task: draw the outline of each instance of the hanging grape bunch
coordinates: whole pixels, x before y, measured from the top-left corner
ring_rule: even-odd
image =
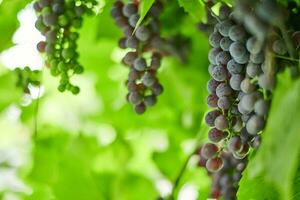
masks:
[[[220,151],[219,147],[215,144],[211,143],[203,144],[196,153],[199,158],[198,166],[206,168],[208,174],[212,179],[212,185],[210,193],[210,198],[218,199],[222,196],[224,200],[228,200],[235,199],[236,193],[238,189],[238,184],[242,176],[242,173],[246,167],[247,163],[247,159],[236,159],[232,154],[227,151],[222,151],[219,158],[217,157],[210,159]],[[222,169],[218,170],[220,165],[222,166]]]
[[[82,25],[83,17],[84,15],[93,13],[93,9],[97,2],[96,0],[38,0],[33,4],[38,17],[35,26],[45,37],[45,41],[41,41],[37,45],[38,52],[45,53],[46,59],[46,63],[50,68],[51,74],[54,76],[60,76],[60,83],[57,89],[61,92],[68,90],[74,94],[78,94],[80,90],[79,86],[74,85],[70,82],[70,78],[74,75],[83,73],[83,67],[79,64],[78,59],[79,55],[77,51],[77,42],[79,35],[77,31]]]
[[[29,87],[30,85],[38,87],[39,85],[40,87],[40,71],[36,70],[32,70],[28,67],[23,68],[25,69],[17,68],[13,71],[16,73],[17,79],[16,86],[22,89],[24,93],[29,94],[30,92]]]
[[[141,114],[145,112],[147,107],[150,107],[156,104],[157,100],[157,96],[161,95],[164,90],[157,77],[157,70],[160,68],[162,56],[161,52],[158,50],[163,39],[160,36],[160,32],[158,18],[159,14],[162,9],[162,5],[158,0],[153,4],[142,23],[137,27],[140,16],[139,15],[139,1],[132,1],[126,4],[120,1],[116,1],[111,10],[111,15],[114,19],[116,23],[122,30],[125,36],[119,40],[119,47],[123,49],[128,49],[130,50],[123,59],[123,64],[129,67],[130,70],[126,84],[129,92],[126,99],[133,105],[136,113]]]

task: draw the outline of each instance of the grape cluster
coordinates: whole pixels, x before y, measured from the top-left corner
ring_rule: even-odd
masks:
[[[163,55],[160,50],[163,40],[160,36],[160,26],[158,17],[162,9],[162,5],[159,1],[155,1],[142,23],[138,27],[137,24],[140,18],[139,12],[139,2],[133,1],[125,4],[118,0],[114,4],[111,10],[111,14],[117,25],[122,29],[124,36],[119,41],[119,47],[123,49],[129,49],[122,61],[130,70],[126,84],[129,92],[126,99],[133,105],[136,113],[141,114],[145,112],[147,107],[150,107],[156,104],[157,98],[163,91],[163,87],[160,83],[157,77],[157,71],[161,65],[161,60]]]
[[[24,93],[29,94],[30,94],[29,85],[36,86],[40,86],[40,75],[41,75],[39,70],[32,70],[28,67],[23,68],[25,69],[17,68],[14,71],[15,75],[16,73],[17,79],[16,86],[22,89]]]
[[[247,165],[247,159],[237,159],[233,157],[231,153],[227,151],[222,151],[218,157],[210,157],[211,155],[215,155],[218,148],[219,147],[212,143],[207,143],[200,147],[197,153],[199,160],[198,165],[207,169],[208,174],[212,177],[212,185],[210,193],[210,198],[218,199],[222,196],[224,200],[229,200],[236,199],[236,193],[238,189],[238,184],[242,176],[242,172],[243,172]],[[222,168],[219,167],[222,166]]]
[[[77,30],[82,26],[83,18],[84,14],[92,14],[94,6],[97,4],[97,0],[36,0],[33,5],[38,17],[35,26],[45,37],[45,41],[41,41],[37,45],[38,52],[45,53],[47,62],[46,63],[50,69],[52,76],[60,76],[60,82],[58,89],[61,93],[67,90],[75,94],[79,94],[80,88],[70,83],[71,76],[83,73],[83,66],[79,64],[78,59],[79,55],[77,51],[77,44],[76,42],[79,37]]]

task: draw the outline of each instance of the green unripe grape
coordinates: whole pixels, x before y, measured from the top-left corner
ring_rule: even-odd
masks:
[[[58,89],[60,92],[64,92],[66,89],[66,84],[60,84],[58,87]]]
[[[47,6],[48,7],[44,7],[41,12],[41,15],[45,16],[46,15],[51,13],[51,8]]]
[[[71,93],[75,95],[79,93],[80,92],[80,88],[77,86],[71,86],[70,91],[73,92]]]
[[[57,68],[63,71],[67,70],[68,68],[66,64],[62,61],[60,62],[59,62],[57,67],[59,67]]]
[[[70,38],[70,40],[77,40],[79,38],[79,34],[76,32],[71,32],[69,36]]]
[[[75,53],[74,49],[66,48],[68,49],[63,49],[62,54],[63,58],[67,60],[72,58],[73,57]]]
[[[76,65],[74,68],[74,73],[77,74],[82,74],[84,70],[84,68],[80,65]]]
[[[78,18],[76,20],[75,18],[72,22],[72,26],[77,29],[81,28],[82,26],[82,19]]]
[[[53,68],[57,68],[58,64],[58,61],[55,59],[51,59],[50,62],[50,67]]]
[[[68,18],[64,15],[60,15],[58,18],[58,23],[60,26],[64,26],[68,25]]]
[[[60,73],[59,69],[56,67],[51,67],[50,70],[51,75],[54,76],[58,76]]]

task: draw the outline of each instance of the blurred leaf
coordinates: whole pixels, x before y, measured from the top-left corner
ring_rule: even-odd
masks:
[[[263,141],[259,150],[253,160],[251,160],[248,167],[249,169],[248,175],[251,177],[244,177],[243,179],[247,178],[251,181],[254,177],[258,177],[275,185],[277,188],[282,199],[289,199],[293,193],[293,182],[297,168],[300,148],[300,124],[298,120],[300,117],[300,80],[292,81],[288,72],[279,75],[278,80],[277,87],[274,93],[271,110],[269,116],[267,126],[263,134]],[[250,183],[243,180],[245,188]],[[244,190],[242,186],[240,190]]]
[[[202,17],[204,14],[205,13],[203,4],[199,1],[201,0],[178,0],[180,6],[182,6],[187,13],[196,21],[200,21],[202,18]]]
[[[140,3],[139,12],[140,16],[139,21],[138,21],[136,26],[135,29],[141,24],[148,12],[151,7],[155,1],[156,0],[142,0]]]
[[[12,37],[17,28],[18,28],[19,24],[17,17],[17,13],[28,4],[32,0],[3,0],[3,1],[0,5],[0,52],[5,49],[9,48],[12,44]]]

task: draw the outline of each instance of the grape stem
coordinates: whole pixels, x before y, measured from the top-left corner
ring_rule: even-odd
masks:
[[[275,56],[276,57],[287,60],[295,62],[300,62],[300,60],[299,59],[289,58],[291,57],[282,56],[274,54]]]

